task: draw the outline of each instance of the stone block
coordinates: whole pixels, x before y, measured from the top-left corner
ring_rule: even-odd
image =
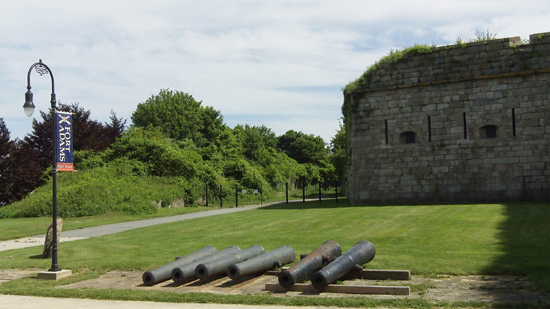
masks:
[[[70,270],[60,270],[58,271],[45,271],[39,272],[37,277],[38,279],[51,280],[59,280],[68,277],[72,275],[72,271]]]
[[[44,258],[50,258],[52,255],[52,251],[54,242],[53,231],[53,222],[49,224],[46,235],[44,245],[43,254],[42,254]],[[60,242],[59,241],[62,229],[63,221],[62,219],[57,219],[57,224],[56,229],[57,233],[57,237],[56,238],[58,244]]]

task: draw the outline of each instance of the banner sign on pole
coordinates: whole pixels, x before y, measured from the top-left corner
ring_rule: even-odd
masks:
[[[73,142],[72,119],[72,113],[69,113],[60,111],[56,111],[56,128],[57,140],[56,153],[57,171],[73,171]]]

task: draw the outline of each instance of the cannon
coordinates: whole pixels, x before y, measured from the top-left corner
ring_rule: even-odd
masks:
[[[242,250],[235,253],[226,255],[219,259],[215,260],[208,261],[204,261],[196,267],[195,272],[195,276],[202,280],[206,280],[212,277],[217,275],[226,273],[228,267],[232,264],[247,260],[263,253],[265,253],[265,249],[259,245],[254,245],[250,247]]]
[[[173,268],[171,272],[171,277],[175,283],[181,284],[185,282],[196,278],[195,274],[195,270],[198,265],[205,262],[215,261],[223,258],[228,255],[236,253],[242,250],[236,246],[232,246],[227,248],[216,253],[210,255],[202,259],[197,260],[190,263]]]
[[[355,269],[358,264],[362,267],[362,265],[372,260],[375,256],[375,248],[373,244],[366,240],[362,240],[356,244],[350,249],[322,269],[313,273],[311,276],[311,281],[313,286],[318,289],[322,289],[332,282],[334,282],[351,271]]]
[[[319,247],[289,268],[280,272],[278,276],[278,280],[280,285],[286,288],[290,288],[294,284],[298,282],[302,282],[309,274],[321,268],[322,266],[331,262],[336,258],[341,255],[341,247],[336,241],[330,240],[324,243]]]
[[[284,246],[277,249],[262,254],[245,261],[230,265],[227,270],[227,275],[232,279],[237,279],[242,276],[262,273],[266,271],[278,268],[286,264],[293,262],[295,258],[295,252],[290,246]]]
[[[216,248],[212,246],[208,246],[203,248],[182,257],[177,258],[175,261],[169,263],[152,270],[145,271],[142,277],[143,283],[148,286],[151,286],[156,284],[167,280],[171,278],[171,273],[174,268],[187,264],[213,254],[217,252]]]

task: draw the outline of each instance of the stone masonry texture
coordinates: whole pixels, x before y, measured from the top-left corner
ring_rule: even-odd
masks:
[[[524,43],[517,37],[439,47],[424,53],[408,53],[398,61],[381,61],[373,72],[354,90],[345,92],[343,109],[348,145],[349,162],[346,195],[353,204],[415,204],[526,201],[550,201],[550,33],[532,34],[528,43]]]

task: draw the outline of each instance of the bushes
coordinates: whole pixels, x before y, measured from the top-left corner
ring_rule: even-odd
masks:
[[[122,212],[128,214],[135,214],[156,213],[158,205],[168,206],[177,201],[186,205],[194,204],[198,196],[195,195],[196,190],[192,190],[193,183],[181,177],[166,177],[122,175],[119,169],[106,166],[78,172],[58,174],[58,216],[63,217],[76,217],[102,214],[110,212]],[[0,218],[35,217],[52,215],[52,185],[51,180],[47,185],[40,187],[24,199],[4,207],[0,208]]]
[[[77,152],[75,157],[79,171],[68,173],[58,173],[58,215],[62,217],[74,217],[94,215],[110,212],[121,212],[129,214],[143,214],[156,212],[159,206],[168,207],[176,203],[180,205],[195,205],[201,193],[198,182],[217,183],[218,179],[214,169],[206,165],[197,151],[190,147],[182,149],[174,140],[167,138],[157,130],[131,129],[108,150],[98,155],[91,152]],[[39,188],[19,202],[0,208],[0,218],[29,217],[47,216],[52,214],[52,181],[47,179],[47,184]],[[47,177],[52,170],[43,174]]]

